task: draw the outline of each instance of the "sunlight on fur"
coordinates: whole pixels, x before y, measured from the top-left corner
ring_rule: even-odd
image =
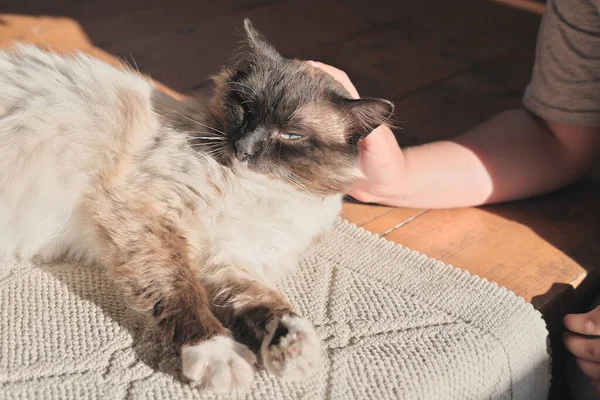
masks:
[[[246,389],[252,380],[256,355],[260,354],[267,370],[284,379],[297,380],[312,375],[320,365],[321,343],[310,322],[298,315],[273,283],[294,268],[303,251],[332,226],[341,208],[342,195],[361,174],[358,164],[358,141],[392,116],[393,104],[381,99],[351,99],[348,93],[325,73],[301,61],[283,58],[246,20],[247,45],[238,61],[215,76],[214,95],[182,102],[159,91],[151,81],[131,71],[119,69],[85,55],[60,55],[21,45],[0,53],[0,186],[0,258],[4,260],[34,259],[44,262],[65,259],[105,265],[109,278],[133,309],[148,316],[166,343],[181,351],[183,375],[196,387],[221,392]]]

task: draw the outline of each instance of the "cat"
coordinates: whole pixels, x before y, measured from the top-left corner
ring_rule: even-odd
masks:
[[[341,209],[342,196],[361,175],[358,160],[358,144],[372,129],[390,120],[394,104],[378,98],[351,99],[347,91],[329,75],[303,61],[285,58],[245,19],[246,50],[242,59],[214,76],[214,93],[207,99],[177,100],[159,91],[149,79],[125,69],[119,69],[82,54],[60,55],[23,44],[0,53],[0,260],[31,260],[47,262],[63,259],[106,265],[108,276],[129,305],[148,318],[165,340],[180,352],[183,375],[195,386],[219,392],[245,389],[251,383],[258,354],[269,372],[288,380],[304,379],[314,373],[321,363],[321,343],[312,325],[294,310],[284,295],[276,290],[273,282],[294,269],[303,251],[332,227]]]

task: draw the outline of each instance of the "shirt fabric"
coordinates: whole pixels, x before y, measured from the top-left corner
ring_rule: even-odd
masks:
[[[531,80],[526,89],[523,101],[525,108],[546,120],[576,125],[600,126],[600,0],[548,0],[540,27],[536,51],[536,57]]]

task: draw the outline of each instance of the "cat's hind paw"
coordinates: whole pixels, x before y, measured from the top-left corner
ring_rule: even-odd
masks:
[[[183,346],[181,350],[182,366],[182,372],[191,382],[195,386],[218,393],[226,393],[246,389],[252,381],[254,373],[253,365],[256,361],[256,357],[247,347],[226,336],[217,336],[195,345]]]
[[[300,380],[310,377],[318,370],[322,355],[321,342],[312,325],[306,319],[292,315],[286,315],[281,318],[270,321],[267,327],[268,334],[263,341],[261,348],[261,355],[266,369],[277,376],[290,381]]]

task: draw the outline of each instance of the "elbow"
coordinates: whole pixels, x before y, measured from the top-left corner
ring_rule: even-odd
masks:
[[[555,161],[560,163],[560,167],[563,172],[566,184],[572,183],[582,178],[598,158],[600,154],[600,127],[577,126],[545,121],[546,125],[551,133],[557,141],[559,157]]]

